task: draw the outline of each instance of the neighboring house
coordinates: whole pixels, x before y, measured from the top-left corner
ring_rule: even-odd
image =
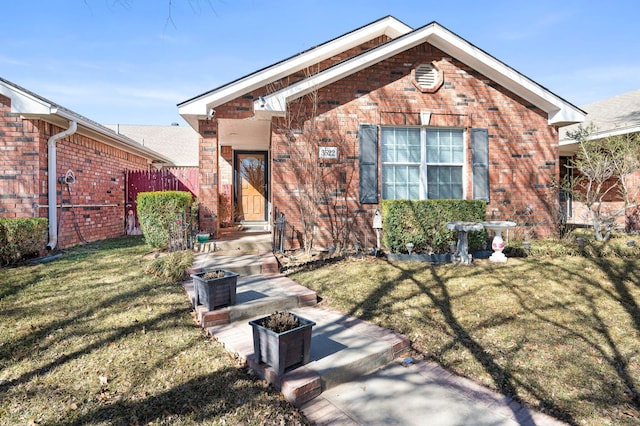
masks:
[[[104,126],[118,133],[136,141],[142,145],[159,153],[171,160],[171,167],[198,167],[198,134],[194,129],[189,126],[181,126],[176,123],[171,125],[141,125],[109,124]]]
[[[572,170],[563,166],[568,164],[579,148],[578,142],[568,137],[567,133],[577,130],[581,124],[585,128],[592,124],[595,128],[595,132],[588,137],[592,140],[596,140],[619,135],[628,135],[640,133],[640,90],[636,90],[582,106],[581,108],[587,113],[584,123],[571,125],[561,129],[560,136],[561,176],[572,174]],[[590,224],[588,212],[585,206],[581,203],[567,197],[565,207],[569,223],[578,224]],[[604,208],[605,212],[621,212],[624,208],[624,204],[615,188],[606,195]],[[630,177],[629,187],[636,190],[640,187],[640,171]],[[640,225],[636,219],[632,224],[628,224],[638,232]],[[620,225],[624,225],[624,215],[620,215],[618,219]],[[627,215],[631,218],[634,214],[628,210]]]
[[[487,200],[487,219],[515,219],[533,224],[539,236],[551,233],[549,187],[559,173],[558,127],[584,121],[584,112],[435,22],[415,30],[389,16],[179,104],[179,113],[199,133],[201,225],[204,230],[218,228],[220,210],[234,211],[234,222],[263,224],[269,230],[282,213],[286,219],[286,248],[298,248],[310,213],[317,246],[334,243],[336,222],[346,223],[350,240],[373,246],[372,219],[382,199],[405,198],[419,199],[450,198]],[[302,205],[319,186],[307,178],[320,169],[323,181],[313,209]]]
[[[170,162],[168,158],[79,114],[69,110],[0,77],[0,165],[0,216],[12,218],[29,217],[49,217],[49,249],[68,247],[86,241],[93,241],[123,235],[125,231],[125,171],[155,168]]]

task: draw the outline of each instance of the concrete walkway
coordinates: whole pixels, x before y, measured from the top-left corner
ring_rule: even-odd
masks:
[[[197,254],[195,267],[232,269],[239,273],[236,305],[208,312],[201,306],[196,307],[198,317],[205,329],[229,351],[245,359],[255,373],[273,385],[311,421],[319,425],[432,425],[437,426],[470,425],[560,425],[564,424],[542,413],[530,410],[510,399],[466,379],[452,375],[436,364],[428,362],[403,363],[409,348],[408,339],[399,334],[315,304],[315,293],[279,274],[273,264],[274,258],[265,248],[271,246],[267,235],[234,234],[218,242],[219,252],[206,250]],[[254,357],[252,330],[247,321],[267,315],[277,309],[287,309],[317,323],[312,334],[310,363],[278,376],[269,366],[257,362]],[[193,298],[191,282],[186,281],[184,285],[189,297]],[[238,244],[242,238],[245,245]]]

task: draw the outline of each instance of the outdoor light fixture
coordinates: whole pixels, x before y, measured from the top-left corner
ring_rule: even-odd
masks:
[[[410,255],[411,255],[414,247],[414,244],[412,243],[407,243],[406,246],[407,250],[409,254]]]

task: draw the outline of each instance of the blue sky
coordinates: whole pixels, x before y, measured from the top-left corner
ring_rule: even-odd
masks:
[[[0,20],[0,76],[96,121],[107,124],[186,124],[178,114],[176,104],[390,14],[414,28],[435,21],[577,106],[640,88],[640,33],[637,22],[640,6],[638,0],[581,1],[551,0],[522,1],[516,0],[453,1],[411,0],[296,0],[26,0],[3,2]]]

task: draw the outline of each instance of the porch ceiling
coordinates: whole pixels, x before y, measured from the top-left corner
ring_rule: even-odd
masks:
[[[218,119],[218,138],[220,146],[230,146],[235,150],[268,150],[270,146],[271,130],[271,120],[249,119]]]

